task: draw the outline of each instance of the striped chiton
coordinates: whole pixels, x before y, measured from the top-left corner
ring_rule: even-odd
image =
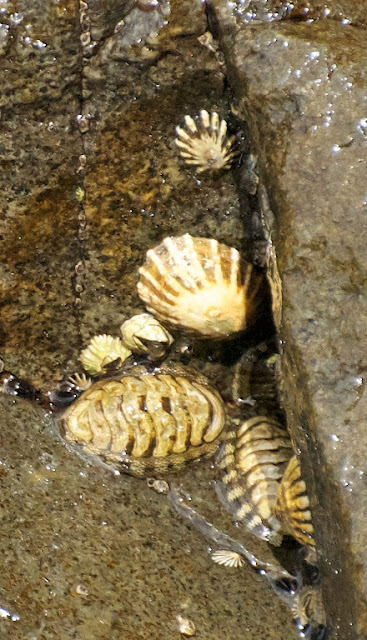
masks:
[[[131,367],[126,374],[101,380],[90,387],[64,412],[61,423],[61,431],[66,440],[81,445],[84,452],[99,456],[136,476],[142,476],[180,468],[187,462],[213,454],[226,421],[224,405],[220,396],[204,376],[181,366],[170,366],[148,370],[142,366]]]
[[[298,542],[309,547],[314,547],[313,528],[311,518],[310,505],[305,483],[301,476],[300,464],[294,453],[288,432],[274,419],[263,416],[256,416],[228,429],[217,456],[218,480],[216,487],[218,496],[227,510],[254,535],[276,546],[280,545],[284,534],[292,535]]]
[[[217,457],[217,465],[219,472],[219,480],[216,487],[219,498],[235,519],[245,525],[247,529],[260,538],[277,545],[281,544],[282,537],[280,523],[274,514],[274,507],[277,497],[278,486],[293,452],[289,436],[286,430],[276,421],[270,418],[262,416],[256,416],[229,430],[226,435]]]
[[[302,545],[313,547],[315,546],[314,531],[310,507],[310,503],[305,482],[302,477],[300,463],[295,454],[289,461],[281,482],[278,488],[277,498],[274,509],[274,512],[281,524],[283,531],[290,534]]]

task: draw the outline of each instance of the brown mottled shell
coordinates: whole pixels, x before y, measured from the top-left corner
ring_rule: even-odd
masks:
[[[276,420],[261,415],[247,420],[239,425],[237,429],[230,430],[225,437],[225,441],[218,452],[217,465],[220,471],[219,480],[216,486],[218,496],[228,511],[252,533],[258,537],[275,545],[280,545],[282,540],[281,525],[274,513],[274,507],[277,496],[278,486],[292,453],[290,438],[287,432]]]
[[[287,533],[291,535],[301,544],[314,547],[315,545],[314,532],[310,507],[310,502],[307,493],[306,485],[302,477],[300,463],[295,455],[290,460],[278,489],[277,499],[274,509],[275,514],[282,524],[282,529]]]
[[[182,467],[186,462],[211,455],[217,447],[217,441],[225,423],[225,412],[222,398],[209,384],[206,378],[182,367],[167,367],[148,372],[140,366],[130,369],[125,375],[96,382],[68,408],[63,417],[61,426],[64,437],[69,441],[80,444],[85,452],[101,456],[109,461],[117,463],[126,471],[134,475],[142,476]]]
[[[149,311],[163,321],[187,331],[199,334],[205,338],[224,338],[248,328],[254,320],[257,308],[262,296],[264,278],[251,264],[242,261],[237,250],[220,243],[213,239],[196,237],[186,234],[182,236],[165,238],[162,243],[147,252],[145,264],[139,269],[138,293]]]
[[[309,625],[313,627],[326,624],[326,615],[322,599],[321,588],[317,585],[306,585],[300,589],[295,598],[295,600],[292,606],[292,613],[299,626],[303,628]]]

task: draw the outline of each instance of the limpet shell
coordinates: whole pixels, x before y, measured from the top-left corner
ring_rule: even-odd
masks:
[[[186,164],[197,166],[197,173],[212,170],[229,169],[236,155],[235,146],[235,136],[227,136],[227,122],[219,117],[217,112],[208,113],[206,110],[201,110],[197,121],[187,114],[184,118],[184,123],[183,127],[177,126],[176,131],[177,136],[175,143],[179,148],[179,152]]]
[[[131,351],[126,347],[125,347],[120,338],[116,338],[110,335],[105,334],[93,337],[87,347],[80,353],[80,360],[85,370],[94,375],[104,372],[106,365],[118,359],[120,359],[122,363],[131,355]]]
[[[236,568],[244,566],[244,561],[241,555],[237,552],[224,549],[219,549],[212,552],[211,555],[212,560],[217,564],[222,565],[228,567]]]
[[[305,482],[302,477],[300,463],[296,456],[292,456],[284,473],[281,483],[278,488],[277,499],[274,509],[274,513],[281,523],[283,530],[294,537],[300,544],[313,547],[315,546],[314,531],[310,507],[310,503]]]
[[[274,506],[277,498],[278,486],[293,451],[288,433],[276,420],[261,415],[247,420],[226,433],[225,440],[218,453],[217,460],[217,466],[219,470],[219,480],[216,486],[218,496],[228,511],[252,533],[262,539],[270,542],[274,545],[280,545],[282,540],[281,524],[274,514]]]
[[[114,462],[133,475],[142,476],[182,467],[186,462],[211,455],[215,450],[226,419],[223,401],[204,376],[180,366],[157,368],[150,372],[140,365],[132,368],[124,375],[99,381],[83,393],[65,412],[61,424],[61,430],[66,440],[80,444],[85,452],[101,456],[108,461]]]
[[[318,585],[307,585],[302,587],[296,595],[294,602],[291,608],[293,616],[297,622],[297,626],[302,630],[310,625],[314,628],[320,626],[323,628],[326,624],[326,618],[325,611],[322,599],[321,590]],[[320,636],[320,638],[325,636]]]
[[[153,359],[162,357],[166,352],[173,341],[173,337],[169,333],[154,316],[148,313],[143,313],[134,316],[125,321],[120,328],[124,344],[132,351],[138,353],[147,353]]]
[[[140,278],[137,286],[139,295],[146,305],[147,309],[162,321],[190,332],[196,333],[206,338],[224,338],[248,328],[255,320],[257,307],[262,299],[264,279],[263,274],[259,272],[249,263],[242,261],[238,251],[213,239],[194,237],[188,234],[182,236],[165,238],[162,243],[147,252],[145,264],[139,269]]]

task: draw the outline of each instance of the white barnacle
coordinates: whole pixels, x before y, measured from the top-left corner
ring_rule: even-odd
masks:
[[[104,334],[102,335],[94,336],[86,348],[80,353],[80,360],[85,370],[94,375],[104,372],[106,365],[116,360],[123,362],[131,355],[131,351],[125,346],[120,338],[116,338],[110,335]]]
[[[168,493],[170,489],[169,485],[165,480],[157,479],[153,477],[149,477],[148,479],[147,477],[147,486],[155,491],[160,494],[168,494]]]
[[[176,615],[176,619],[178,623],[178,629],[180,633],[181,634],[187,636],[191,636],[195,635],[196,629],[195,624],[191,620],[180,615]]]
[[[177,136],[175,142],[179,148],[179,152],[186,164],[195,165],[198,173],[210,170],[214,171],[222,169],[229,169],[236,155],[235,144],[235,136],[227,136],[227,121],[221,120],[217,112],[208,113],[206,110],[201,110],[197,121],[187,114],[184,118],[184,125],[175,127]]]
[[[89,388],[92,384],[92,379],[84,373],[80,374],[76,372],[68,377],[68,381],[71,385],[79,390],[83,390],[83,391]]]
[[[237,568],[243,566],[244,562],[243,559],[239,553],[233,551],[222,549],[211,552],[211,557],[214,562],[221,565],[228,567],[233,567]]]
[[[134,316],[125,321],[120,328],[124,344],[133,352],[140,353],[148,353],[153,359],[162,357],[172,343],[173,339],[169,332],[164,328],[158,320],[148,313],[143,313]]]

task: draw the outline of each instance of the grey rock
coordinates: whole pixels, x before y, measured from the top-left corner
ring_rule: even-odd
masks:
[[[63,0],[24,2],[0,2],[6,35],[2,42],[1,131],[1,278],[1,355],[7,368],[48,390],[59,379],[78,368],[78,355],[87,340],[96,333],[118,333],[120,323],[133,312],[144,309],[136,294],[137,268],[143,262],[146,250],[169,234],[190,233],[214,237],[240,248],[245,234],[236,191],[231,174],[198,178],[180,162],[174,143],[175,127],[187,113],[194,115],[203,108],[228,116],[223,70],[215,54],[197,39],[207,31],[205,8],[200,1],[174,1],[153,45],[154,58],[147,61],[139,50],[134,58],[127,32],[121,46],[124,56],[114,56],[105,43],[124,32],[114,31],[121,20],[134,20],[134,34],[150,34],[153,12],[138,11],[135,3]],[[238,572],[217,567],[207,556],[207,542],[172,512],[164,496],[153,495],[144,482],[125,476],[116,477],[104,468],[89,465],[61,443],[56,423],[40,409],[8,396],[0,396],[2,501],[0,510],[3,569],[0,578],[0,636],[16,640],[86,639],[102,640],[171,639],[178,636],[177,614],[191,618],[202,640],[216,640],[222,638],[276,640],[297,634],[289,616],[261,577],[247,567]],[[220,511],[212,484],[213,472],[209,464],[192,469],[175,479],[191,493],[199,508],[219,526],[238,534],[227,515]],[[229,367],[209,362],[212,350],[197,358],[197,365],[218,377],[229,378]],[[248,536],[249,546],[259,557],[271,557],[270,552]]]
[[[365,97],[367,82],[366,31],[333,18],[307,24],[290,19],[251,26],[242,25],[237,11],[230,11],[227,2],[210,2],[220,31],[234,97],[233,108],[238,116],[250,124],[261,181],[267,191],[275,222],[268,220],[283,288],[283,311],[280,329],[282,352],[282,389],[290,430],[300,452],[311,500],[321,567],[324,598],[334,639],[367,638],[367,548],[365,536],[367,501],[365,487],[367,438],[365,424],[367,406],[365,389],[367,334],[364,322],[367,314],[366,205],[365,171],[367,156]],[[346,2],[338,4],[354,25],[360,23],[362,3]]]

